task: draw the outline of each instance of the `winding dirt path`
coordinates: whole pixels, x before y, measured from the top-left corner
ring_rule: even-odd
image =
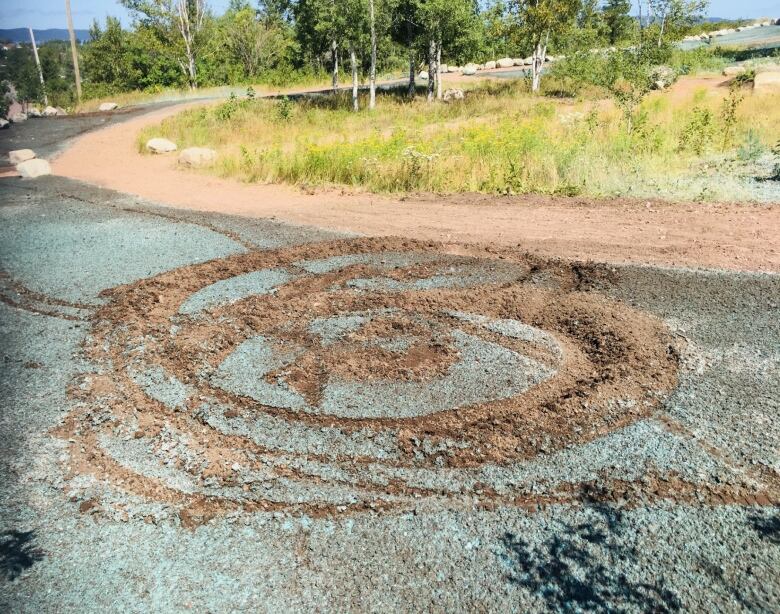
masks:
[[[534,195],[502,198],[483,195],[422,195],[403,199],[367,194],[346,194],[332,190],[306,194],[293,187],[281,185],[250,185],[178,169],[175,157],[138,155],[135,144],[138,131],[184,109],[186,104],[150,113],[85,135],[53,162],[53,173],[139,196],[174,207],[278,219],[282,221],[374,236],[398,236],[426,240],[488,244],[559,257],[614,262],[637,262],[680,266],[780,272],[780,206],[725,204],[675,203],[629,199],[554,198]]]

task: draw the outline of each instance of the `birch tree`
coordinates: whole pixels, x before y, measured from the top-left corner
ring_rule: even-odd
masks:
[[[537,92],[540,87],[542,70],[546,60],[548,48],[551,36],[559,35],[573,26],[574,20],[581,6],[581,0],[514,0],[509,4],[515,19],[514,24],[517,36],[524,46],[528,46],[532,51],[532,91]]]
[[[680,38],[685,30],[698,20],[704,13],[709,3],[707,0],[647,0],[648,16],[650,23],[657,31],[657,47],[662,47],[666,38]]]
[[[197,61],[202,43],[201,34],[208,11],[206,0],[120,0],[122,5],[133,14],[137,22],[153,31],[160,41],[174,55],[192,90],[198,87],[197,69]]]
[[[298,37],[304,47],[315,57],[326,51],[330,56],[332,88],[335,92],[339,88],[340,62],[345,31],[348,29],[349,1],[339,0],[298,0],[293,7]]]
[[[423,0],[419,5],[417,13],[427,47],[428,69],[429,74],[428,89],[428,99],[442,99],[441,62],[443,48],[454,46],[458,40],[469,35],[472,30],[478,26],[478,8],[473,0]]]

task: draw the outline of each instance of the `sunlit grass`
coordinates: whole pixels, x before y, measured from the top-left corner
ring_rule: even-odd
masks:
[[[326,98],[289,103],[268,100],[230,101],[214,107],[193,109],[147,129],[138,137],[139,151],[148,138],[161,135],[174,141],[181,147],[208,146],[219,151],[219,162],[208,172],[249,182],[281,182],[311,186],[337,185],[378,192],[470,192],[661,196],[670,198],[747,199],[751,196],[738,176],[713,171],[722,160],[736,159],[736,153],[749,132],[768,153],[780,138],[780,106],[746,91],[730,141],[723,143],[720,110],[724,93],[701,90],[682,98],[656,94],[642,104],[634,131],[629,134],[620,114],[608,100],[563,100],[531,96],[522,82],[489,83],[472,89],[462,103],[449,104],[405,101],[401,96],[383,95],[375,112],[351,113],[348,98]],[[683,132],[692,130],[696,108],[710,110],[711,124],[703,129],[701,152],[689,151],[684,145]]]

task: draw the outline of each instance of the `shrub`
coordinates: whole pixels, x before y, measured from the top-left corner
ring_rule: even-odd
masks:
[[[766,151],[766,149],[760,139],[758,132],[751,128],[747,132],[741,145],[738,151],[738,158],[745,162],[751,162],[760,158]]]
[[[684,127],[680,136],[679,143],[679,150],[684,151],[690,151],[698,155],[700,155],[708,148],[712,141],[714,134],[714,127],[713,114],[709,109],[700,107],[695,107],[692,112],[690,119]]]

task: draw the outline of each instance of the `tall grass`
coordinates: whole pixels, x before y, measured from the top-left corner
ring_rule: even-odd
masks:
[[[181,146],[207,146],[219,150],[219,161],[209,172],[250,182],[284,182],[310,186],[337,185],[379,192],[463,192],[665,196],[675,198],[694,198],[704,192],[711,199],[750,198],[725,160],[736,160],[739,146],[749,135],[768,151],[780,138],[780,108],[769,100],[747,95],[728,126],[733,144],[724,152],[721,121],[722,94],[701,90],[684,99],[655,93],[642,104],[635,127],[630,134],[611,101],[564,100],[531,96],[522,82],[486,84],[469,91],[464,102],[452,104],[428,104],[422,100],[410,102],[393,95],[384,95],[376,112],[351,113],[347,98],[333,97],[292,102],[262,100],[244,101],[232,100],[215,107],[190,110],[147,129],[139,137],[139,149],[152,136],[166,136]]]

